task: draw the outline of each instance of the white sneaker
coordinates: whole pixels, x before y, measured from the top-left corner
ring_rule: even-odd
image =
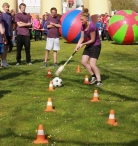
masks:
[[[12,66],[8,64],[6,60],[4,60],[4,61],[7,67],[8,66]]]
[[[28,65],[33,65],[31,62],[29,63],[26,64]]]
[[[98,87],[101,87],[103,84],[99,82],[95,85]]]
[[[2,67],[7,67],[7,65],[4,59],[1,64]]]
[[[90,83],[90,84],[94,84],[97,80],[96,77],[92,77]]]

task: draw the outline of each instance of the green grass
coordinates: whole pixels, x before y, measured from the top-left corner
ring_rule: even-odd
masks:
[[[0,82],[1,86],[0,93],[0,146],[33,146],[33,142],[36,137],[36,131],[39,124],[44,124],[45,135],[51,135],[48,146],[58,145],[56,146],[138,146],[138,45],[126,46],[117,45],[106,41],[102,42],[102,49],[100,57],[98,61],[98,66],[101,72],[103,82],[104,86],[98,89],[100,101],[99,103],[91,103],[90,101],[92,98],[94,90],[97,89],[94,85],[83,85],[85,75],[88,73],[80,64],[81,56],[83,49],[75,55],[63,71],[60,76],[62,78],[64,86],[60,88],[56,88],[54,92],[49,92],[48,89],[50,79],[46,77],[48,69],[51,69],[53,75],[57,68],[53,68],[53,56],[51,51],[47,68],[39,68],[43,65],[43,61],[45,50],[45,41],[39,41],[36,42],[32,41],[31,46],[31,53],[33,66],[27,66],[25,62],[25,54],[23,49],[22,54],[23,65],[15,67],[16,59],[15,61],[16,53],[15,48],[12,53],[8,54],[8,62],[13,66],[9,68],[4,68],[0,70]],[[58,53],[58,62],[61,65],[68,59],[73,52],[75,44],[67,44],[64,39],[61,39],[61,49]],[[106,124],[111,109],[115,109],[115,116],[119,125],[115,127]],[[55,113],[45,113],[44,111],[48,97],[52,98],[55,109]],[[79,64],[81,67],[81,74],[76,74],[76,69]]]

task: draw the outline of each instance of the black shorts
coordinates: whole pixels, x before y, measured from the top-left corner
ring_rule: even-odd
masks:
[[[90,58],[94,58],[98,59],[98,58],[100,54],[101,49],[101,45],[96,45],[98,46],[86,46],[84,50],[82,55],[86,55],[90,57]]]
[[[7,45],[11,45],[10,44],[12,37],[10,36],[6,36],[7,42],[6,46]]]

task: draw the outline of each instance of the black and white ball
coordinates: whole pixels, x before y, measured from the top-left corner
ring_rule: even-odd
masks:
[[[62,79],[58,77],[55,77],[52,81],[54,87],[58,87],[62,86]]]

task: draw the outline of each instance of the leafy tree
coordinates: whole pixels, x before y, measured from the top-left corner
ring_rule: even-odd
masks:
[[[119,10],[128,9],[138,12],[138,1],[136,0],[110,0],[112,6],[112,10]]]

